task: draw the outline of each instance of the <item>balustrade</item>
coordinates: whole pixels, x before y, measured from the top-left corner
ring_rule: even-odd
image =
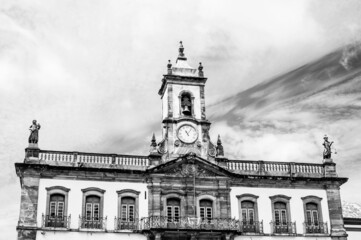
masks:
[[[103,218],[104,217],[89,217],[79,216],[79,228],[82,229],[89,229],[102,230],[106,230],[107,221],[107,217]]]
[[[277,222],[271,222],[271,228],[273,232],[273,234],[296,234],[296,222],[282,222],[275,223]]]
[[[148,156],[117,155],[115,154],[98,154],[90,153],[72,152],[68,152],[50,151],[40,150],[39,159],[44,161],[61,162],[75,163],[96,164],[110,165],[125,166],[148,166],[149,164]]]
[[[129,221],[124,221],[123,219],[115,217],[114,222],[114,229],[117,230],[139,230],[141,226],[140,224],[142,222],[138,220],[140,219],[133,219],[132,221],[128,220]]]
[[[328,227],[327,223],[320,222],[318,223],[312,224],[304,223],[304,227],[306,235],[307,234],[328,234]]]
[[[71,216],[56,216],[46,215],[42,214],[42,227],[49,228],[65,228],[69,229],[70,228],[70,224]]]
[[[240,224],[240,228],[241,232],[250,233],[254,233],[263,234],[263,221],[241,221]]]
[[[229,218],[216,218],[203,220],[200,218],[181,217],[176,220],[170,220],[166,217],[162,216],[153,216],[147,217],[142,219],[142,226],[143,230],[158,229],[191,229],[214,230],[227,230],[240,231],[240,223],[238,220]]]

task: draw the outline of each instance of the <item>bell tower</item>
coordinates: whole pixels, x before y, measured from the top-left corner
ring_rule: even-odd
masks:
[[[210,141],[209,132],[211,123],[206,119],[205,102],[205,85],[207,80],[204,76],[202,63],[200,63],[198,69],[193,68],[188,64],[187,59],[184,53],[184,48],[182,42],[180,42],[179,53],[174,66],[169,59],[167,66],[167,74],[163,75],[162,84],[158,93],[161,97],[162,101],[162,113],[163,139],[159,144],[159,151],[162,155],[163,161],[167,161],[191,152],[205,159],[213,161],[216,155],[216,146]]]

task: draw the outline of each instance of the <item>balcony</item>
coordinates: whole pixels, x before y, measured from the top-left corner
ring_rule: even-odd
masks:
[[[42,218],[42,227],[45,228],[64,228],[69,229],[70,227],[70,219],[71,219],[70,215],[68,216],[56,216],[44,215],[43,213]]]
[[[220,231],[224,230],[233,231],[240,231],[240,222],[237,220],[229,218],[217,218],[202,220],[201,218],[181,217],[177,219],[169,219],[163,216],[153,216],[147,217],[142,219],[142,230],[161,229],[184,229],[188,230],[192,229],[207,230],[212,230],[212,231],[216,230]]]
[[[305,233],[308,234],[328,234],[328,227],[327,223],[320,222],[317,224],[312,224],[304,223]]]
[[[289,222],[279,223],[271,222],[271,228],[273,232],[273,234],[282,234],[295,235],[296,233],[296,222]]]
[[[137,219],[133,219],[133,221],[124,221],[123,219],[119,218],[115,218],[114,221],[114,229],[118,231],[127,230],[139,230],[141,226],[140,224],[141,222]]]
[[[98,218],[88,218],[90,217],[79,216],[79,228],[83,230],[106,230],[107,221],[107,217],[103,218],[104,217]]]
[[[250,233],[259,234],[263,234],[263,221],[241,221],[240,224],[240,231],[244,233]]]

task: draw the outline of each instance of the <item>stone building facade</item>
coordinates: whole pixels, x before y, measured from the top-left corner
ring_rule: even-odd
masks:
[[[17,228],[19,240],[49,239],[53,240],[64,239],[180,239],[184,240],[207,239],[221,240],[236,239],[319,239],[346,240],[347,235],[343,222],[340,193],[340,186],[346,182],[347,178],[337,177],[336,165],[328,155],[321,164],[305,163],[237,160],[226,159],[220,136],[215,144],[209,137],[211,123],[207,120],[205,104],[205,85],[207,80],[204,76],[202,64],[196,69],[189,66],[181,43],[178,57],[174,66],[169,62],[159,91],[162,101],[162,120],[163,138],[158,143],[153,135],[151,142],[149,155],[143,156],[40,150],[37,141],[38,135],[33,135],[26,152],[24,162],[15,164],[16,172],[21,184],[21,200],[19,221]],[[32,128],[39,131],[41,125]]]

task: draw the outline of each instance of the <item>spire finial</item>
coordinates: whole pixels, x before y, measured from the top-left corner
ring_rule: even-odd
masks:
[[[180,41],[179,52],[178,60],[179,59],[187,60],[186,59],[186,58],[184,54],[184,49],[182,41]]]
[[[224,151],[220,136],[219,134],[218,136],[217,142],[216,153],[217,151],[216,156],[219,157],[224,157]]]
[[[198,75],[199,77],[203,77],[204,76],[202,63],[200,61],[198,69]]]
[[[171,60],[168,60],[167,68],[168,72],[168,75],[171,75],[172,73],[172,67]]]
[[[157,152],[157,145],[156,141],[155,134],[153,133],[150,146],[150,152],[152,153]]]

